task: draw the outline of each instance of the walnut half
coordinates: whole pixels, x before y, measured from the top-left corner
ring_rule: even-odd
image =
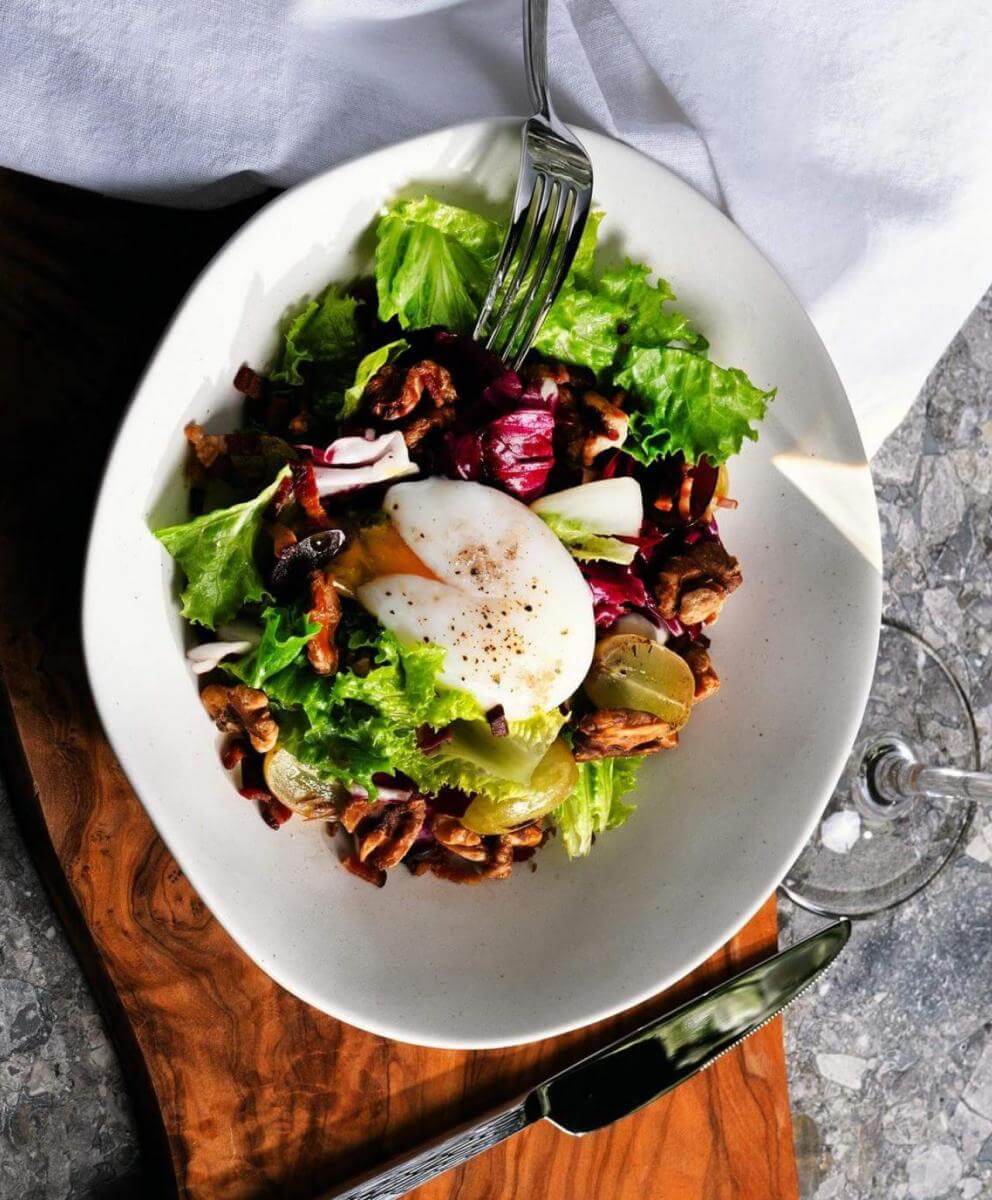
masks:
[[[278,736],[278,726],[270,711],[267,697],[264,691],[239,684],[232,687],[213,684],[206,687],[201,694],[201,701],[217,728],[224,732],[247,734],[253,748],[259,753],[266,753],[275,746]]]
[[[423,826],[426,816],[426,803],[422,797],[414,795],[411,799],[402,801],[369,801],[365,799],[352,800],[341,813],[341,825],[354,837],[357,861],[376,870],[385,871],[398,865],[414,843]]]
[[[677,746],[679,733],[669,724],[651,713],[626,709],[601,709],[583,717],[577,725],[574,743],[574,757],[578,762],[630,755],[646,755]]]
[[[680,653],[691,670],[695,683],[693,702],[697,703],[718,691],[720,687],[720,680],[712,664],[709,653],[704,647],[696,645],[690,645]]]
[[[426,393],[437,410],[453,403],[457,397],[450,372],[432,360],[425,359],[405,369],[388,364],[375,373],[366,386],[365,396],[373,415],[387,422],[399,421],[413,413]]]
[[[710,623],[716,619],[727,596],[741,585],[742,577],[738,560],[729,554],[719,541],[700,541],[663,563],[655,582],[655,592],[661,616],[670,619],[677,618],[687,625]]]

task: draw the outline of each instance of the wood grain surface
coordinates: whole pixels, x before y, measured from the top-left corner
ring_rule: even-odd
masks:
[[[207,911],[157,837],[102,736],[87,688],[79,648],[79,592],[86,533],[100,471],[133,384],[172,310],[201,266],[257,204],[211,213],[184,213],[109,200],[7,172],[0,177],[0,661],[9,711],[1,715],[5,769],[28,840],[102,1005],[123,1061],[143,1131],[148,1192],[207,1200],[315,1196],[322,1188],[485,1108],[685,995],[765,954],[777,940],[773,900],[721,953],[669,994],[607,1023],[534,1046],[478,1053],[427,1050],[391,1043],[328,1018],[284,992],[251,964]],[[794,1200],[797,1187],[780,1027],[775,1022],[687,1086],[610,1129],[577,1141],[541,1125],[415,1194],[423,1200],[553,1197],[593,1200]]]

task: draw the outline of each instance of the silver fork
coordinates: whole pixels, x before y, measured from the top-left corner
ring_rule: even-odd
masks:
[[[474,335],[515,370],[520,366],[559,291],[577,250],[591,205],[593,174],[590,158],[579,141],[556,115],[551,103],[548,84],[547,43],[548,0],[523,0],[524,59],[529,93],[535,112],[523,125],[520,165],[511,219],[494,275],[477,321]]]

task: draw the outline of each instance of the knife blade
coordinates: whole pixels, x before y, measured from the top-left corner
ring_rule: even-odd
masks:
[[[320,1200],[397,1200],[415,1188],[501,1142],[538,1120],[546,1119],[561,1130],[576,1137],[600,1129],[640,1109],[698,1073],[769,1022],[812,985],[832,963],[849,939],[852,925],[845,918],[792,945],[558,1073],[510,1103],[321,1196]]]

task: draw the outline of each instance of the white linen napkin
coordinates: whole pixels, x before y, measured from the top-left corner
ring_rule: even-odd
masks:
[[[725,209],[775,263],[807,306],[838,366],[871,453],[904,415],[933,364],[992,278],[992,6],[964,0],[722,0],[552,0],[550,29],[553,87],[564,117],[620,137],[671,167]],[[289,185],[334,163],[407,136],[471,118],[525,111],[518,0],[201,0],[193,5],[149,0],[3,0],[0,11],[0,164],[121,196],[198,206],[226,203],[269,184]]]

